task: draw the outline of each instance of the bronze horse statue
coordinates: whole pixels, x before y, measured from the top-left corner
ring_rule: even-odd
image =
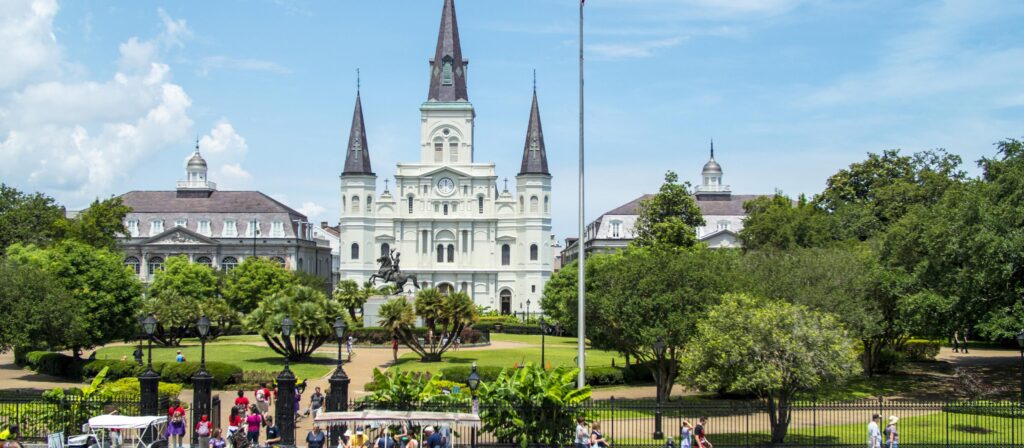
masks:
[[[386,283],[394,281],[396,288],[395,294],[403,292],[406,285],[410,279],[416,288],[420,289],[416,274],[407,274],[401,271],[399,267],[400,253],[396,252],[393,249],[390,253],[386,253],[376,260],[380,265],[378,272],[372,274],[369,278],[370,283],[375,286],[375,281],[380,278]]]

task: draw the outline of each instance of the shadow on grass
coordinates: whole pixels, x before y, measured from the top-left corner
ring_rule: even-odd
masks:
[[[331,366],[336,365],[337,361],[335,358],[323,357],[310,357],[300,361],[290,361],[290,365],[305,364],[320,365]],[[274,356],[270,357],[253,358],[245,360],[254,363],[263,363],[284,366],[284,359],[280,356]]]

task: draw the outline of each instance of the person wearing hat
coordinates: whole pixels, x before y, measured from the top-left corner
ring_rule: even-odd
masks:
[[[364,434],[364,427],[357,427],[355,435],[351,436],[348,448],[362,448],[367,445],[368,439]]]
[[[898,448],[899,444],[899,434],[896,426],[899,420],[897,416],[891,415],[888,420],[888,424],[884,430],[884,434],[886,442],[885,448]]]

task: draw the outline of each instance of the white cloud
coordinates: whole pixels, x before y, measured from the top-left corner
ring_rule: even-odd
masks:
[[[587,45],[587,48],[593,56],[602,59],[648,58],[654,55],[655,50],[670,48],[678,45],[685,40],[681,37],[672,37],[667,39],[652,40],[634,43],[599,44]]]
[[[252,177],[251,173],[242,168],[239,163],[221,165],[216,171],[215,175],[210,177],[218,183],[218,188],[223,189],[242,189],[246,187],[251,183]]]
[[[59,9],[56,0],[35,0],[31,1],[0,1],[0,68],[0,89],[17,86],[31,76],[43,73],[54,74],[59,70],[60,51],[53,33],[53,19]]]
[[[200,62],[197,72],[201,75],[207,75],[210,71],[220,69],[227,69],[245,71],[267,72],[275,74],[287,74],[292,73],[290,69],[275,62],[257,59],[235,58],[231,58],[223,56],[211,56],[203,58]]]
[[[302,205],[296,210],[306,216],[309,221],[312,222],[316,221],[326,210],[326,208],[316,203],[310,201],[302,202]]]
[[[188,115],[192,100],[182,87],[172,82],[170,67],[161,61],[167,49],[182,46],[191,33],[185,21],[158,11],[163,26],[161,32],[151,39],[130,38],[119,46],[118,72],[106,80],[82,80],[62,73],[62,67],[75,67],[75,62],[61,59],[61,51],[52,34],[56,3],[45,0],[14,0],[0,3],[0,65],[5,67],[0,73],[0,158],[0,178],[24,190],[41,190],[72,206],[80,205],[92,198],[116,193],[114,186],[141,163],[167,148],[179,148],[193,131],[193,121]],[[207,137],[213,155],[222,157],[218,162],[228,184],[248,181],[251,177],[238,163],[247,150],[245,141],[226,120],[221,120]]]

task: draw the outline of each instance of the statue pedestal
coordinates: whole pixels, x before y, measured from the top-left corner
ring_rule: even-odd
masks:
[[[380,322],[381,318],[380,313],[381,306],[389,300],[395,298],[404,296],[411,305],[415,299],[415,295],[410,293],[389,296],[379,295],[369,296],[363,307],[363,327],[378,327],[382,326]],[[416,326],[423,326],[422,318],[417,318]]]

